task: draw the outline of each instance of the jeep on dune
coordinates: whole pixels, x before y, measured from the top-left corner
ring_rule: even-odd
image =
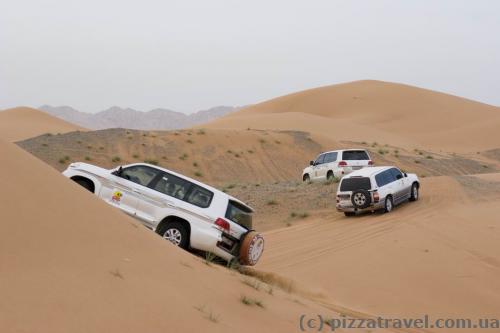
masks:
[[[345,150],[338,150],[321,153],[314,161],[310,161],[310,165],[303,170],[302,176],[302,180],[306,182],[311,181],[329,181],[336,178],[339,179],[352,172],[367,167],[372,166],[373,162],[370,157],[367,151],[362,149],[347,149]]]
[[[211,253],[228,261],[236,260],[245,265],[255,265],[263,253],[264,247],[264,238],[252,229],[252,217],[253,209],[237,199],[212,187],[172,171],[144,163],[131,164],[109,170],[85,163],[73,163],[62,173],[106,202],[140,221],[165,239],[184,249],[194,249]]]
[[[408,174],[395,167],[389,166],[367,168],[356,171],[346,176],[341,180],[337,190],[336,207],[337,211],[343,212],[347,216],[354,216],[357,212],[382,210],[387,213],[391,211],[395,205],[399,204],[407,200],[414,201],[418,200],[419,196],[420,182],[416,174]]]

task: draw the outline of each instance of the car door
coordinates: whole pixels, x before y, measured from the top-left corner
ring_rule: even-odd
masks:
[[[392,195],[393,201],[397,200],[395,198],[395,192],[397,191],[397,187],[395,183],[396,179],[390,170],[386,170],[375,176],[375,178],[377,183],[379,187],[379,194],[381,198],[385,198],[388,195]]]
[[[313,178],[317,180],[318,179],[322,177],[321,175],[323,166],[323,162],[324,160],[325,154],[322,154],[318,156],[318,157],[314,162],[312,170]]]
[[[328,171],[332,171],[334,172],[336,168],[337,152],[328,152],[330,153],[326,153],[324,159],[323,163],[323,167],[321,169],[321,175],[326,178]]]
[[[395,168],[392,168],[388,171],[390,171],[394,179],[394,196],[395,202],[399,202],[398,203],[403,201],[409,197],[409,192],[407,188],[406,182],[407,180],[399,169]]]
[[[157,170],[147,166],[141,165],[134,165],[132,166],[122,168],[121,171],[117,170],[111,173],[108,178],[103,184],[102,188],[99,195],[106,202],[120,209],[131,216],[136,216],[137,209],[139,202],[142,198],[142,191],[158,174]]]
[[[160,221],[160,220],[180,209],[185,209],[187,204],[185,201],[188,194],[193,184],[186,180],[161,170],[159,176],[142,191],[142,199],[139,203],[137,210],[137,217],[143,221],[148,226],[154,229]]]

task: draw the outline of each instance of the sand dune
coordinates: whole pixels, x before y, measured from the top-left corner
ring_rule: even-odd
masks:
[[[0,166],[1,205],[0,244],[0,332],[193,332],[198,331],[221,332],[251,332],[260,331],[289,332],[297,330],[299,314],[309,311],[326,311],[306,300],[295,301],[300,296],[293,296],[276,289],[271,294],[267,286],[261,283],[259,291],[243,283],[242,277],[221,267],[206,264],[201,260],[171,245],[60,175],[57,171],[11,144],[0,141],[0,154],[7,157]],[[263,302],[264,307],[244,305],[240,300],[243,295]]]
[[[329,295],[331,303],[368,314],[388,316],[419,316],[427,313],[435,317],[444,316],[471,318],[495,317],[500,306],[500,251],[498,244],[500,233],[498,218],[500,203],[500,182],[492,183],[488,186],[484,182],[461,179],[460,183],[449,177],[432,177],[423,181],[421,200],[415,203],[405,204],[389,215],[370,215],[353,218],[346,218],[339,214],[328,219],[308,221],[295,226],[266,233],[269,249],[259,268],[263,270],[278,273],[310,286],[316,287],[318,292]],[[496,174],[479,177],[492,181],[500,180]],[[463,186],[465,181],[468,186],[466,190]]]
[[[25,139],[47,133],[55,134],[60,133],[64,133],[84,129],[47,114],[38,110],[26,107],[18,107],[16,108],[0,111],[0,139],[8,141],[16,141]]]
[[[271,294],[269,284],[254,288],[242,282],[243,276],[220,267],[205,264],[202,260],[177,249],[62,177],[57,171],[9,143],[0,143],[0,152],[8,161],[0,166],[1,205],[0,244],[0,331],[59,332],[110,331],[132,332],[197,331],[285,332],[298,331],[298,318],[302,313],[369,317],[373,316],[404,317],[428,314],[434,317],[495,317],[500,306],[500,265],[499,236],[500,178],[498,172],[499,108],[418,88],[375,81],[362,81],[304,91],[255,105],[203,127],[181,132],[139,132],[122,130],[39,137],[19,144],[54,166],[64,168],[68,160],[87,158],[103,166],[146,159],[214,183],[247,182],[238,187],[226,187],[253,204],[254,198],[270,223],[265,224],[266,252],[253,274],[277,286]],[[366,215],[348,219],[333,210],[335,185],[287,187],[315,151],[356,144],[373,151],[377,163],[401,165],[422,175],[449,175],[422,179],[422,197],[418,202],[402,205],[390,214]],[[38,113],[24,118],[4,116],[2,135],[9,140],[50,131],[37,125]],[[285,223],[275,214],[267,213],[278,206],[288,216],[290,209],[322,210]],[[242,294],[263,301],[264,308],[241,304]],[[268,204],[276,190],[285,191],[273,205]],[[20,131],[6,130],[18,121]],[[321,205],[306,205],[312,200],[321,201]]]
[[[335,140],[351,140],[397,144],[412,147],[458,151],[467,151],[497,148],[500,137],[500,133],[496,130],[500,124],[500,108],[441,93],[405,85],[379,81],[358,81],[313,89],[288,95],[248,107],[240,111],[217,120],[207,125],[209,128],[243,129],[248,127],[262,129],[284,129],[303,130],[319,135],[323,135]]]

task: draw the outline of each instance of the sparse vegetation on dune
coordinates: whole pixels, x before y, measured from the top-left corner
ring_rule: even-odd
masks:
[[[242,304],[250,306],[255,305],[259,307],[264,308],[264,305],[262,301],[242,295],[240,298],[240,301]]]
[[[145,158],[144,163],[152,164],[153,165],[157,165],[159,164],[158,160],[154,159],[146,159]]]
[[[272,199],[270,200],[268,200],[267,203],[268,206],[273,206],[278,205],[278,202],[276,200]]]

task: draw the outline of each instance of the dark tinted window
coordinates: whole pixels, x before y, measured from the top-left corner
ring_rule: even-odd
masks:
[[[160,171],[153,168],[147,166],[137,165],[138,166],[133,166],[125,168],[121,171],[120,177],[141,185],[146,186],[158,175]]]
[[[205,208],[209,207],[213,197],[213,193],[210,191],[204,188],[194,184],[186,199],[186,201],[190,203],[199,207]]]
[[[252,229],[252,211],[247,207],[235,201],[229,200],[228,207],[226,213],[226,218],[250,230]]]
[[[314,163],[315,165],[322,164],[324,160],[325,154],[322,154],[319,156],[318,157]]]
[[[331,153],[326,153],[324,158],[324,162],[322,163],[329,163],[333,162],[337,160],[337,152],[329,152]]]
[[[401,171],[396,168],[391,168],[390,171],[394,178],[394,179],[398,179],[398,175],[400,179],[401,178],[403,177],[403,176],[401,172]]]
[[[392,170],[388,170],[384,171],[375,176],[375,180],[376,180],[378,186],[380,187],[390,183],[396,180],[396,178],[391,171]]]
[[[369,157],[366,151],[362,150],[358,150],[354,151],[344,151],[342,154],[342,160],[369,160]]]
[[[182,200],[199,207],[206,208],[210,206],[214,194],[207,189],[176,176],[163,172],[161,178],[154,184],[152,184],[151,188],[169,196]]]
[[[183,200],[193,184],[183,179],[173,175],[167,173],[163,173],[161,178],[152,188],[157,191],[178,199]]]
[[[341,182],[340,189],[340,191],[353,191],[362,189],[363,190],[369,190],[371,189],[371,185],[370,180],[368,177],[353,177],[351,178],[343,178]]]

